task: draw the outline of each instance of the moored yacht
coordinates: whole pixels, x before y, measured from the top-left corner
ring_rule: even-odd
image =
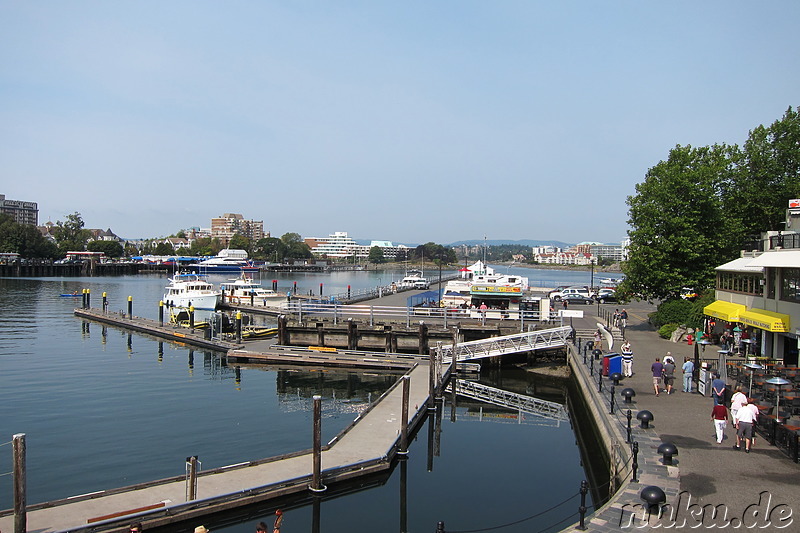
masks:
[[[194,308],[196,322],[205,322],[216,309],[219,299],[220,293],[214,289],[213,285],[207,281],[203,275],[192,273],[180,273],[169,279],[170,283],[166,286],[163,301],[169,312],[172,321],[188,320],[190,308]]]
[[[264,288],[261,284],[255,281],[244,273],[242,273],[241,277],[229,280],[220,284],[220,287],[223,292],[225,300],[234,304],[243,303],[250,303],[250,301],[258,305],[266,305],[270,302],[281,301],[285,298],[275,291],[271,289]]]
[[[191,266],[192,269],[204,274],[225,273],[254,272],[258,272],[258,267],[254,266],[248,259],[248,255],[245,250],[231,249],[222,249],[216,257],[210,258]]]

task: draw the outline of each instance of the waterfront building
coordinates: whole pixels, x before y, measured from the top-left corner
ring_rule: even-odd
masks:
[[[331,258],[355,258],[361,260],[367,259],[371,248],[377,246],[383,251],[383,257],[388,261],[407,258],[409,247],[402,245],[395,245],[390,241],[373,240],[369,245],[360,245],[345,232],[335,232],[326,237],[319,238],[311,237],[303,240],[309,247],[315,256]]]
[[[589,252],[599,259],[606,259],[615,262],[620,262],[624,260],[624,252],[622,244],[602,244],[594,243],[589,248]]]
[[[247,238],[254,242],[264,238],[263,221],[248,220],[244,219],[243,215],[236,213],[226,213],[221,216],[211,219],[211,238],[217,238],[226,246],[230,243],[230,239],[237,234]]]
[[[739,257],[716,268],[715,301],[703,309],[705,314],[713,325],[712,334],[720,334],[725,328],[738,327],[752,334],[747,349],[749,355],[760,355],[783,361],[787,365],[798,365],[798,350],[800,346],[800,230],[800,208],[787,210],[786,231],[768,231],[741,252]]]
[[[5,194],[0,194],[0,213],[7,214],[17,223],[38,226],[38,206],[36,202],[32,202],[6,199]]]
[[[596,260],[591,253],[565,252],[559,252],[555,253],[538,253],[533,256],[534,261],[540,264],[573,265],[578,265],[587,266],[596,262]]]

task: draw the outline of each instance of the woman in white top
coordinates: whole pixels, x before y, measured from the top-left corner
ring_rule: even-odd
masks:
[[[731,413],[734,427],[738,427],[738,419],[737,414],[740,408],[748,403],[746,395],[743,394],[741,386],[737,386],[731,400]]]

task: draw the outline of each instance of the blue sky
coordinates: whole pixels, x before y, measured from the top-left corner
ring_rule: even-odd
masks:
[[[167,235],[191,226],[209,227],[211,218],[232,211],[260,221],[275,237],[290,231],[313,237],[346,230],[353,238],[445,243],[465,239],[542,239],[618,242],[627,234],[626,196],[676,144],[742,143],[751,128],[778,120],[789,106],[799,105],[800,2],[658,1],[610,2],[420,2],[219,2],[189,1],[3,2],[0,8],[0,192],[10,199],[39,202],[41,223],[78,211],[88,227],[110,228],[125,238]]]

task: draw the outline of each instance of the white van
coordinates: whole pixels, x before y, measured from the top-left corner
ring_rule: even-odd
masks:
[[[561,291],[552,291],[549,295],[550,298],[556,301],[560,301],[564,297],[568,295],[580,295],[584,296],[588,298],[593,298],[594,294],[589,291],[586,287],[570,287],[559,290]]]

